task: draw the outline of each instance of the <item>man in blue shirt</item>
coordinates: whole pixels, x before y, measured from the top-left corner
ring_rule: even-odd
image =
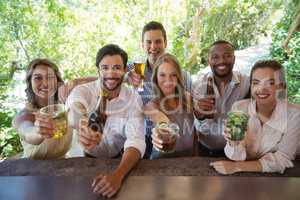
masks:
[[[167,46],[167,37],[166,32],[162,24],[156,21],[152,21],[148,23],[143,27],[142,36],[142,47],[145,54],[147,58],[143,86],[143,90],[140,90],[139,93],[141,95],[144,106],[154,97],[152,89],[151,81],[154,65],[159,56],[160,56],[164,53]],[[151,154],[152,150],[152,142],[151,137],[153,125],[149,119],[145,119],[146,137],[146,152],[144,158],[149,158]],[[141,84],[142,80],[140,75],[131,70],[128,74],[127,81],[133,86],[137,87]],[[192,82],[189,73],[183,70],[183,75],[185,83],[185,88],[190,92],[192,87]]]

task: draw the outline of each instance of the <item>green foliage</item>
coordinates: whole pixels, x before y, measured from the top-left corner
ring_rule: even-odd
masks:
[[[101,1],[95,0],[68,1],[52,0],[2,0],[0,4],[0,103],[0,123],[1,147],[1,155],[10,156],[21,150],[17,135],[11,127],[11,121],[16,112],[16,105],[23,102],[15,99],[14,107],[10,101],[12,96],[11,92],[17,82],[16,77],[11,78],[14,73],[24,74],[25,68],[32,59],[39,57],[45,57],[51,59],[59,66],[65,80],[96,74],[95,57],[98,49],[106,43],[117,43],[128,52],[130,59],[137,54],[142,55],[141,42],[141,32],[143,25],[151,20],[161,21],[166,29],[168,40],[168,51],[176,55],[184,67],[193,73],[197,72],[201,67],[206,66],[207,51],[209,44],[218,39],[225,39],[231,41],[238,49],[246,47],[256,42],[259,36],[269,30],[268,23],[269,16],[280,4],[282,0],[225,0],[221,1],[215,0],[183,0],[179,1],[167,0],[162,1],[124,0]],[[290,65],[295,65],[300,61],[296,52],[288,58],[293,60]],[[293,39],[290,43],[296,50],[298,41]],[[205,8],[201,16],[195,15],[201,8]],[[295,89],[300,87],[294,83]],[[287,34],[284,31],[278,34]],[[297,72],[291,71],[291,75]]]
[[[13,156],[18,153],[22,151],[22,147],[20,142],[19,137],[15,130],[11,127],[12,120],[16,112],[10,108],[8,108],[3,104],[5,101],[8,95],[7,94],[7,87],[1,87],[0,92],[0,122],[1,120],[0,127],[0,158],[3,157],[8,157]]]
[[[272,57],[282,63],[285,68],[286,72],[286,76],[288,89],[288,95],[289,101],[300,104],[300,45],[300,33],[299,31],[295,33],[289,43],[288,47],[289,51],[287,52],[282,46],[285,39],[286,39],[289,28],[295,16],[296,9],[300,2],[299,0],[295,0],[290,2],[285,10],[283,19],[278,23],[274,29],[272,36],[273,41],[271,51]]]
[[[280,5],[281,1],[266,0],[262,1],[256,0],[252,1],[244,0],[240,1],[236,0],[229,0],[219,1],[215,0],[207,1],[191,1],[193,0],[187,2],[188,16],[185,21],[184,21],[175,28],[176,33],[173,45],[173,51],[178,53],[180,61],[193,72],[197,72],[201,68],[207,66],[207,56],[209,45],[215,41],[221,39],[230,41],[238,50],[255,44],[260,37],[267,34],[267,31],[271,29],[269,21],[272,14]],[[202,16],[198,19],[197,26],[193,26],[193,21],[197,14],[197,9],[204,9]],[[195,46],[199,54],[191,60],[187,59],[186,55],[190,53]],[[192,36],[194,31],[198,32],[198,36],[194,40]],[[191,39],[193,40],[186,45],[184,44]]]
[[[12,128],[0,128],[0,153],[1,151],[0,157],[6,158],[4,157],[10,157],[15,155],[23,150],[21,145],[19,136],[16,131]]]

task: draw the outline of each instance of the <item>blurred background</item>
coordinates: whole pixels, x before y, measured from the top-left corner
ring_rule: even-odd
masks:
[[[300,0],[125,0],[113,0],[109,1],[99,0],[0,0],[0,125],[0,159],[12,156],[22,151],[18,135],[11,126],[11,121],[15,114],[24,106],[25,94],[25,71],[28,64],[32,59],[39,57],[52,59],[59,67],[65,80],[91,75],[96,75],[95,60],[97,50],[107,43],[117,43],[129,53],[129,59],[138,54],[143,55],[141,48],[141,32],[144,24],[152,20],[160,21],[167,30],[168,44],[167,51],[176,55],[183,67],[192,74],[198,73],[207,66],[207,54],[209,45],[216,40],[223,39],[230,41],[236,48],[237,61],[235,68],[249,74],[250,67],[256,60],[264,58],[275,58],[285,66],[288,83],[288,98],[295,103],[300,104]]]

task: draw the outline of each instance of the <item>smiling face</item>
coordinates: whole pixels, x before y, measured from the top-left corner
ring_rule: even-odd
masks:
[[[107,55],[102,58],[102,59],[99,64],[99,75],[104,88],[108,91],[114,91],[120,88],[120,87],[122,83],[125,71],[125,69],[123,61],[121,56],[119,55]]]
[[[173,64],[166,62],[165,62],[158,66],[157,77],[158,86],[164,95],[164,96],[173,95],[175,94],[175,90],[178,83],[177,73],[176,68]]]
[[[43,100],[47,100],[52,97],[53,97],[56,91],[58,86],[57,82],[57,78],[55,73],[54,70],[46,65],[40,64],[41,65],[37,65],[33,71],[32,75],[31,80],[32,89],[35,95],[39,98]]]
[[[209,53],[209,59],[208,61],[214,76],[221,78],[227,78],[231,76],[232,75],[232,71],[234,64],[235,60],[234,51],[233,47],[231,45],[224,43],[220,43],[222,44],[217,44],[211,47]]]
[[[262,105],[271,105],[275,103],[276,101],[276,93],[277,87],[275,83],[279,81],[275,79],[275,72],[273,69],[266,67],[268,68],[259,68],[254,71],[253,72],[251,82],[251,91],[252,97],[256,100],[257,104]]]
[[[153,65],[158,58],[159,56],[163,54],[167,45],[167,43],[164,39],[163,34],[161,30],[149,30],[144,33],[142,45],[144,51],[147,56],[148,62],[149,60],[150,65]]]

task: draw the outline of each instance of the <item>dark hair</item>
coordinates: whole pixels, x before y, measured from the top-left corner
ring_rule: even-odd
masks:
[[[126,69],[128,58],[128,56],[126,52],[117,45],[113,44],[109,44],[104,46],[98,51],[96,58],[96,67],[99,68],[99,65],[102,59],[107,55],[113,56],[114,55],[120,55],[122,59],[124,66]]]
[[[149,22],[143,27],[142,36],[142,41],[144,40],[144,36],[145,32],[152,30],[160,30],[162,32],[165,43],[167,40],[167,38],[166,31],[161,23],[155,21],[151,21]]]
[[[252,83],[252,79],[254,71],[257,69],[269,68],[273,69],[273,70],[278,72],[279,83],[281,83],[285,84],[285,78],[284,69],[282,65],[278,62],[275,60],[259,60],[261,61],[257,61],[253,66],[250,73],[250,84]]]
[[[213,47],[220,44],[226,44],[231,46],[233,51],[235,50],[235,47],[233,46],[234,45],[229,42],[225,40],[218,40],[214,42],[209,46],[209,53],[211,51],[212,47]]]
[[[39,58],[35,59],[30,62],[26,71],[26,84],[27,86],[25,90],[27,98],[28,103],[32,106],[36,108],[40,108],[39,107],[35,98],[35,94],[34,94],[31,82],[32,75],[35,68],[39,65],[45,65],[54,70],[57,80],[57,85],[58,87],[64,84],[63,80],[56,64],[55,64],[51,61],[47,59],[42,59]],[[54,101],[57,102],[58,102],[58,90],[56,90],[56,92],[54,96]]]

